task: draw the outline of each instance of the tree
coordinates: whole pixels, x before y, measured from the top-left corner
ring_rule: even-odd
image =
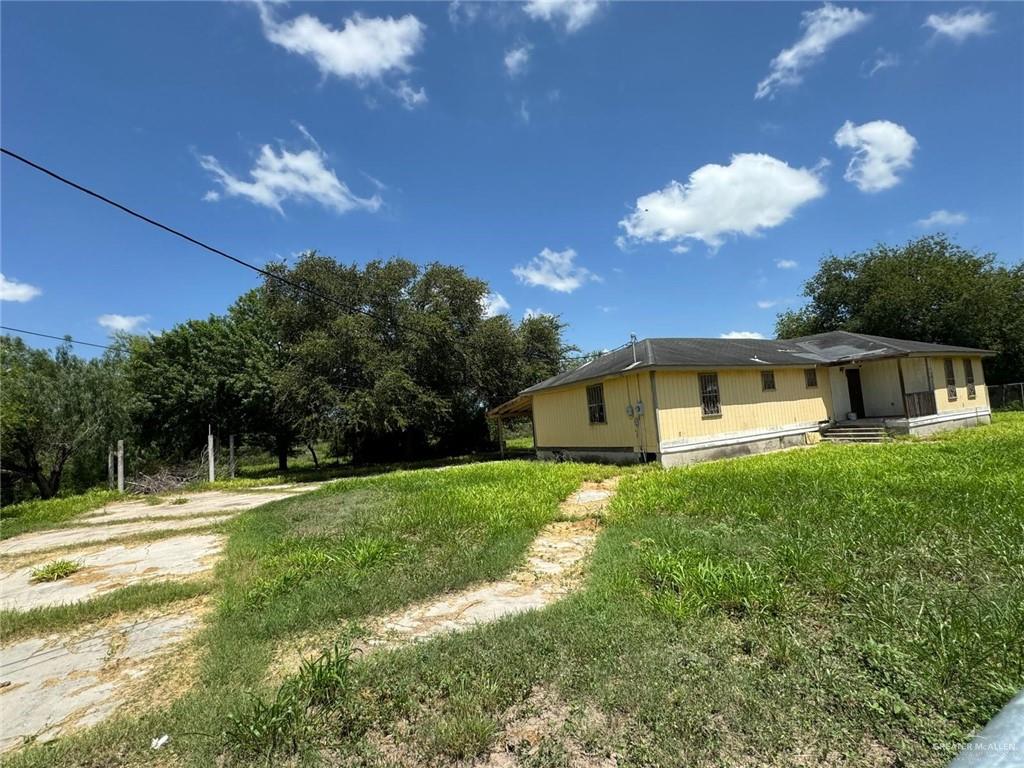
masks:
[[[108,444],[126,428],[126,393],[123,349],[115,349],[98,358],[86,361],[72,353],[69,344],[62,344],[53,354],[29,348],[18,338],[0,337],[0,367],[4,384],[0,391],[0,407],[3,417],[0,427],[0,463],[9,480],[33,485],[39,496],[47,500],[59,492],[66,469],[75,458],[90,452],[101,467]]]
[[[209,426],[223,434],[243,435],[276,451],[281,469],[287,469],[288,454],[295,436],[288,414],[281,407],[277,389],[282,361],[276,330],[267,311],[265,292],[260,288],[242,295],[225,315],[184,322],[157,336],[131,338],[128,374],[134,396],[132,413],[141,441],[164,460],[193,458],[205,444]]]
[[[779,314],[776,324],[776,336],[786,338],[836,330],[992,349],[999,354],[987,367],[990,382],[1024,380],[1024,283],[1024,263],[1008,267],[998,263],[992,254],[979,255],[952,242],[943,234],[920,237],[902,246],[879,245],[867,251],[844,257],[829,256],[822,261],[816,274],[805,283],[804,293],[811,301],[804,309]]]

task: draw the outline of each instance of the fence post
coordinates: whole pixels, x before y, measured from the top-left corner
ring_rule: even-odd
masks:
[[[231,480],[235,478],[235,455],[234,436],[232,433],[229,437],[229,472]]]
[[[209,480],[211,483],[215,481],[215,468],[214,445],[214,437],[212,433],[212,426],[210,426],[208,436],[208,449],[209,471]]]
[[[124,482],[124,440],[117,440],[117,490],[123,494],[125,485]]]
[[[107,464],[108,478],[108,490],[113,490],[115,481],[115,455],[113,446],[108,444],[108,460]]]

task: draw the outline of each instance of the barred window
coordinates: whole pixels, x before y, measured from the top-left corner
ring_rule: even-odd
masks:
[[[598,384],[590,385],[586,389],[589,423],[594,424],[602,424],[606,423],[606,415],[604,397],[603,384]]]
[[[721,409],[718,378],[717,373],[699,373],[699,381],[700,397],[703,417],[717,416],[721,415]]]
[[[957,392],[955,380],[955,372],[953,360],[947,357],[944,361],[944,367],[946,387],[947,391],[948,401],[952,402],[957,400]]]
[[[973,371],[972,361],[969,359],[964,359],[963,363],[968,399],[976,399],[976,389]]]
[[[772,370],[762,370],[761,373],[762,391],[772,391],[776,390],[774,371]]]
[[[815,368],[804,369],[805,385],[808,388],[815,388],[818,386],[817,377],[817,372]]]

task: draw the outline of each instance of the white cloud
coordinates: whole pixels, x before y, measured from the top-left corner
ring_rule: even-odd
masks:
[[[685,184],[673,180],[664,188],[638,198],[634,212],[619,222],[629,240],[648,242],[677,242],[685,248],[685,240],[699,240],[716,250],[728,235],[757,235],[763,230],[781,225],[802,205],[825,194],[826,189],[819,177],[819,169],[793,168],[784,162],[766,154],[736,154],[728,165],[708,164],[694,171]]]
[[[528,124],[530,121],[531,115],[529,111],[527,102],[524,98],[520,104],[518,112],[519,117],[523,123]]]
[[[782,303],[780,300],[770,299],[764,300],[758,300],[756,303],[758,308],[763,309],[769,309],[774,307]]]
[[[576,252],[571,247],[559,252],[545,247],[537,257],[530,260],[525,266],[519,265],[513,268],[512,272],[524,284],[534,287],[544,287],[556,292],[571,293],[588,281],[601,281],[599,277],[583,266],[575,264]]]
[[[111,332],[122,332],[133,333],[137,331],[141,325],[149,320],[149,315],[135,315],[105,314],[97,317],[97,323]]]
[[[210,155],[200,155],[199,163],[221,187],[224,195],[245,198],[256,204],[271,208],[283,214],[282,203],[286,201],[315,202],[341,213],[356,209],[375,211],[381,207],[383,200],[376,194],[369,198],[362,198],[355,195],[344,182],[338,179],[334,171],[326,165],[326,156],[305,129],[298,126],[313,146],[294,153],[282,147],[279,151],[268,145],[262,145],[254,166],[249,173],[251,180],[244,180],[227,171],[216,158]],[[213,190],[203,198],[210,201],[220,199],[220,192]]]
[[[43,291],[38,287],[9,278],[0,273],[0,301],[9,301],[22,303],[27,302],[40,295]]]
[[[856,8],[843,8],[827,3],[820,8],[804,12],[801,25],[804,30],[802,37],[792,46],[783,50],[772,60],[769,75],[758,84],[754,98],[772,98],[780,88],[799,84],[806,69],[823,57],[831,45],[843,37],[857,31],[872,18]]]
[[[458,26],[463,23],[471,23],[475,21],[480,12],[481,7],[478,3],[472,2],[464,2],[461,0],[452,0],[448,5],[448,16],[450,23],[454,26]]]
[[[872,58],[864,61],[861,66],[861,71],[864,76],[869,78],[874,76],[878,72],[885,69],[895,67],[900,64],[900,57],[896,54],[880,48],[875,52]]]
[[[899,172],[910,168],[913,154],[917,147],[917,140],[902,126],[886,120],[877,120],[857,126],[848,121],[836,132],[834,139],[838,147],[851,148],[854,152],[843,178],[854,184],[863,192],[877,192],[893,187],[900,182]]]
[[[994,13],[968,8],[963,8],[954,13],[940,14],[932,14],[927,17],[923,25],[934,30],[936,37],[945,37],[957,43],[961,43],[970,37],[983,35],[993,32],[992,25],[995,18]]]
[[[483,312],[483,317],[488,318],[505,313],[510,309],[510,304],[502,294],[495,292],[491,292],[484,296],[482,300]]]
[[[221,195],[218,191],[214,190],[208,190],[203,196],[203,201],[208,202],[216,202],[221,199]]]
[[[967,223],[968,217],[965,213],[948,211],[944,209],[939,209],[931,213],[926,217],[917,221],[916,224],[922,228],[926,228],[957,226]]]
[[[527,0],[523,10],[533,19],[546,21],[553,24],[562,23],[566,32],[573,33],[581,29],[595,19],[600,7],[600,2],[596,0]]]
[[[504,66],[509,77],[514,78],[525,72],[530,60],[531,50],[531,46],[525,44],[506,51],[504,58]]]
[[[428,99],[424,87],[416,89],[403,79],[393,91],[401,102],[403,107],[409,110],[412,110],[427,103]]]
[[[777,269],[793,269],[798,266],[798,262],[794,260],[790,259],[780,259],[775,261]]]
[[[378,80],[389,74],[408,72],[411,68],[410,60],[422,47],[426,27],[415,15],[408,14],[399,18],[367,18],[357,13],[345,20],[343,29],[335,29],[307,13],[286,21],[277,21],[267,3],[258,4],[264,35],[272,43],[312,60],[324,76],[334,76],[364,84],[369,81]]]
[[[764,335],[758,332],[748,331],[732,331],[721,334],[719,338],[726,339],[765,339]]]
[[[551,313],[539,308],[526,308],[523,315],[523,320],[533,318],[546,316],[550,317],[554,315]]]

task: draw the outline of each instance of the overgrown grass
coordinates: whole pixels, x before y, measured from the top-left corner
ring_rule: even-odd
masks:
[[[50,582],[61,580],[70,576],[82,568],[79,562],[66,559],[57,559],[55,559],[31,570],[30,581],[35,583]]]
[[[0,539],[5,539],[27,532],[54,527],[78,515],[98,508],[126,497],[117,491],[93,490],[76,496],[58,497],[47,500],[33,500],[0,508]]]
[[[213,582],[192,580],[148,582],[128,586],[106,593],[87,601],[70,604],[37,608],[27,611],[0,610],[0,638],[6,643],[28,636],[66,631],[87,622],[98,621],[119,613],[128,613],[196,597],[213,591]]]
[[[344,685],[311,711],[298,682],[268,687],[264,678],[274,644],[291,637],[380,614],[425,597],[509,572],[562,498],[583,479],[615,472],[607,468],[513,462],[349,481],[245,513],[234,522],[225,560],[219,569],[219,609],[201,640],[206,656],[197,690],[162,713],[107,723],[87,733],[14,756],[9,765],[143,764],[155,758],[147,743],[154,733],[171,733],[174,757],[188,765],[298,762],[302,764],[449,764],[504,747],[516,732],[539,732],[540,746],[512,746],[522,765],[549,766],[616,755],[618,765],[940,765],[1024,683],[1024,416],[1007,414],[990,426],[923,441],[904,441],[878,446],[829,446],[668,471],[638,472],[624,479],[590,565],[587,588],[542,611],[518,616],[459,635],[345,662]],[[530,727],[503,732],[511,718]]]

